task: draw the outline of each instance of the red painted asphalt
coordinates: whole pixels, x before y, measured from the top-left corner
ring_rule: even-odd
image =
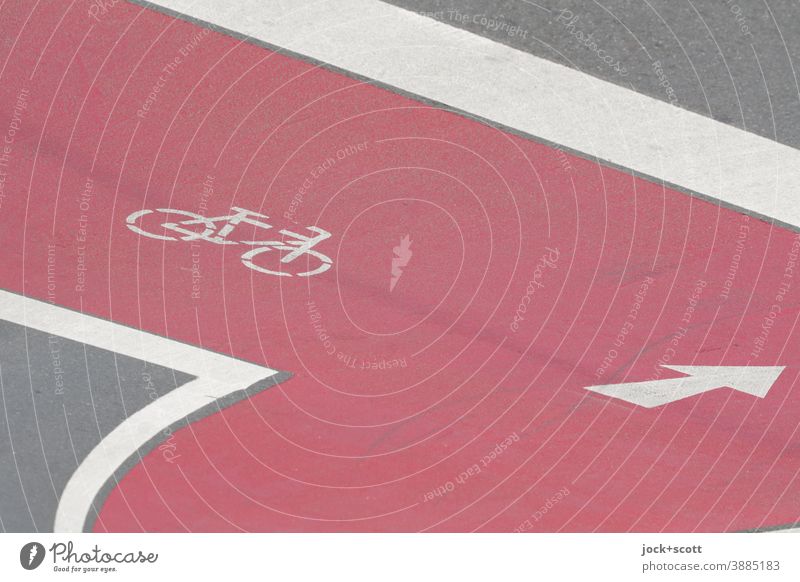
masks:
[[[435,531],[737,530],[800,522],[797,364],[799,360],[797,234],[304,62],[122,2],[96,23],[82,7],[36,8],[17,2],[3,8],[2,36],[17,40],[0,51],[0,140],[16,125],[1,161],[2,287],[293,373],[291,380],[183,429],[170,438],[172,463],[156,449],[125,477],[102,508],[96,530]],[[245,223],[235,231],[238,240],[279,240],[281,228],[311,237],[310,225],[332,234],[313,248],[333,262],[323,273],[298,278],[324,262],[312,254],[282,265],[276,260],[290,251],[274,248],[252,259],[263,268],[296,274],[282,277],[248,268],[240,258],[248,245],[220,245],[208,240],[168,241],[139,236],[125,222],[137,210],[168,208],[214,217],[233,214],[232,206],[269,216],[270,230]],[[588,385],[676,377],[658,365],[788,365],[764,400],[725,388],[649,410],[586,391]],[[411,254],[391,292],[394,250],[408,234]],[[178,237],[150,213],[135,223],[162,236]]]

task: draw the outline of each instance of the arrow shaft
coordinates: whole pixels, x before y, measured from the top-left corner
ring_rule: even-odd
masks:
[[[622,384],[595,386],[588,387],[588,390],[627,401],[646,408],[651,408],[689,397],[714,389],[721,387],[725,384],[712,377],[683,377],[678,378]]]

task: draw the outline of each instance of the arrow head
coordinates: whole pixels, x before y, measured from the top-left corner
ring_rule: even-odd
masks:
[[[713,384],[719,387],[727,387],[762,398],[766,396],[769,390],[785,368],[784,366],[683,366],[665,365],[666,368],[697,378],[702,378],[708,381],[709,385]]]

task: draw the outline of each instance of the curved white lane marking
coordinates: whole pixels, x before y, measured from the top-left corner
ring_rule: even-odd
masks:
[[[224,384],[211,380],[199,378],[178,387],[132,415],[120,424],[99,443],[82,462],[70,478],[59,501],[54,524],[54,532],[81,532],[96,496],[113,473],[144,445],[170,426],[211,403],[252,384],[265,377],[263,372],[256,377],[244,378],[240,376]]]
[[[196,379],[176,388],[130,416],[107,435],[80,464],[67,483],[58,505],[54,526],[55,532],[81,532],[94,499],[106,482],[121,465],[161,431],[209,404],[279,373],[274,370],[190,345],[6,291],[0,290],[0,319],[96,347],[196,376]]]

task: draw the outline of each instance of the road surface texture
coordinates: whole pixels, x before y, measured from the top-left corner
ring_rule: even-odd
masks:
[[[800,9],[794,3],[670,2],[440,2],[202,0],[33,2],[10,0],[0,6],[0,377],[0,528],[7,531],[709,531],[794,530],[800,522],[800,331],[800,111],[793,56],[800,53]]]

